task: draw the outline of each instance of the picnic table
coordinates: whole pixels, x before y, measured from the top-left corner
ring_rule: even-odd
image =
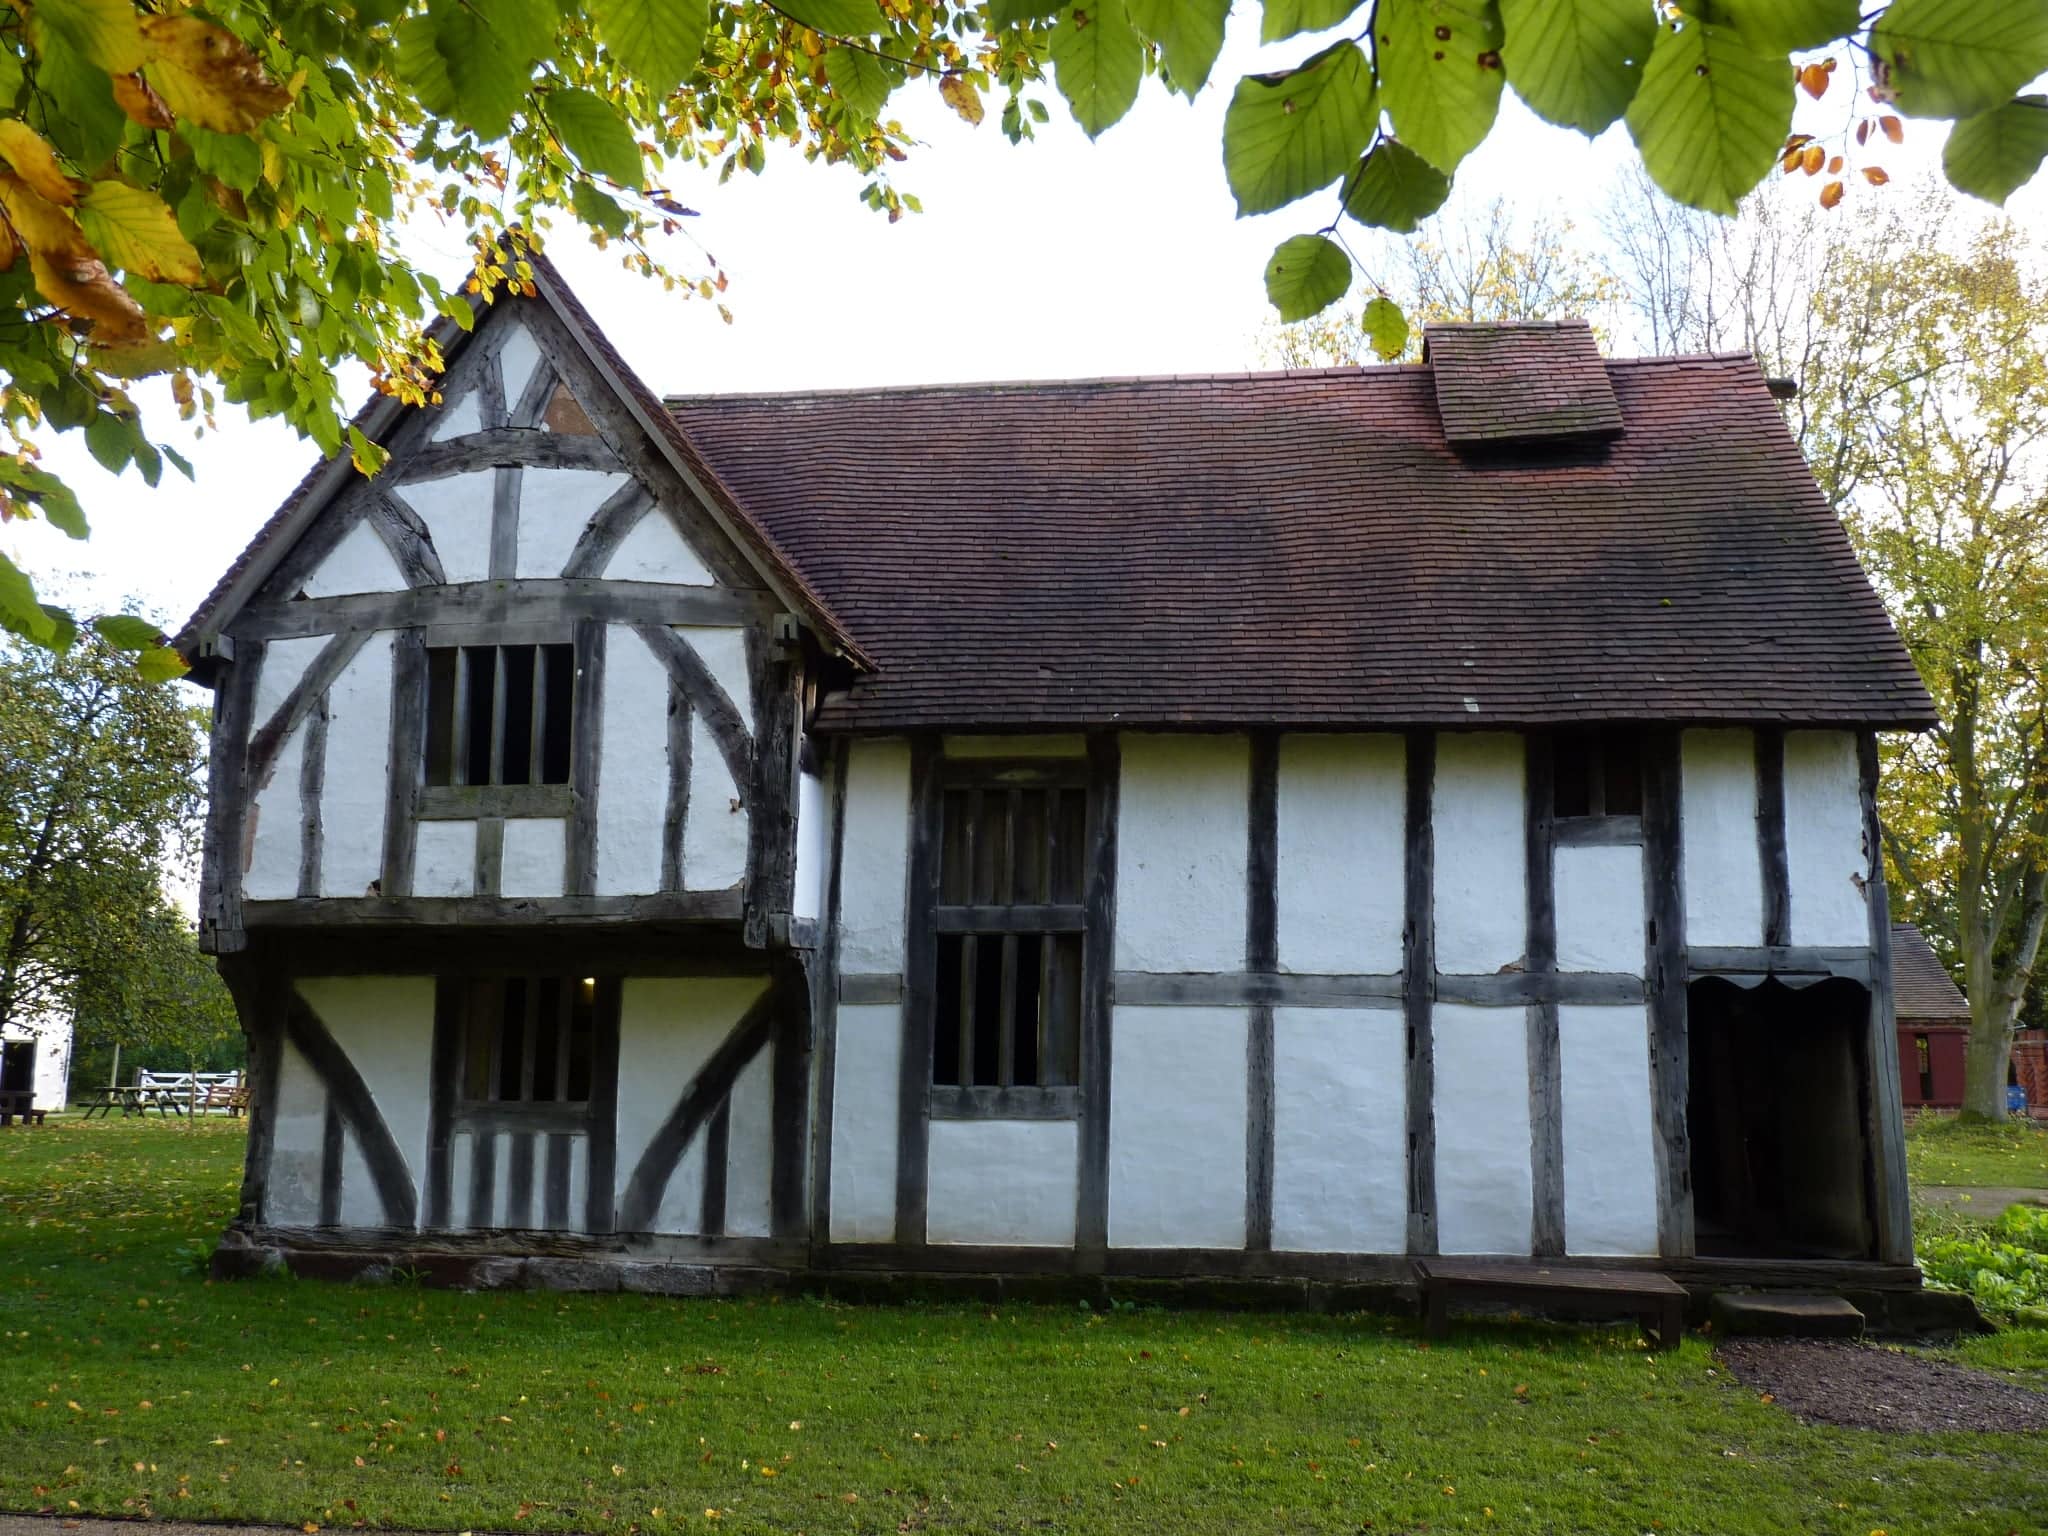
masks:
[[[14,1118],[19,1117],[24,1124],[41,1124],[44,1120],[44,1112],[34,1107],[32,1089],[7,1089],[0,1091],[0,1126],[10,1126]]]
[[[143,1115],[154,1106],[160,1115],[185,1114],[187,1097],[174,1089],[129,1085],[90,1090],[83,1100],[83,1118],[90,1118],[96,1113],[109,1116],[117,1108],[126,1116]]]

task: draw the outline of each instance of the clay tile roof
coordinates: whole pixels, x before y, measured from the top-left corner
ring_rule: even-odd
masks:
[[[1437,402],[1446,440],[1461,447],[1563,439],[1602,440],[1623,432],[1623,415],[1591,329],[1584,320],[1503,324],[1437,324],[1426,326],[1423,360],[1432,367]]]
[[[1911,923],[1894,923],[1890,934],[1896,1018],[1901,1022],[1934,1023],[1968,1023],[1970,1016],[1968,1003],[1920,930]]]
[[[878,670],[822,702],[821,727],[878,731],[934,726],[1024,730],[1088,725],[1499,726],[1609,720],[1792,722],[1922,727],[1934,719],[1928,695],[1748,356],[1619,361],[1601,368],[1626,431],[1606,443],[1556,442],[1470,454],[1450,445],[1440,419],[1435,365],[1240,375],[682,398],[669,403],[687,438],[858,636]]]

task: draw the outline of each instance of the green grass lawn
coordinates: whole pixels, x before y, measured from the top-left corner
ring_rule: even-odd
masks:
[[[1923,1114],[1908,1130],[1906,1139],[1909,1179],[1914,1185],[1979,1186],[2048,1189],[2048,1124],[2011,1121],[1994,1124],[1965,1124],[1952,1115]]]
[[[0,1134],[0,1508],[347,1525],[553,1530],[1342,1532],[1391,1531],[1990,1533],[2048,1530],[2048,1451],[2037,1436],[1901,1436],[1807,1428],[1719,1373],[1704,1342],[1655,1355],[1630,1332],[1474,1324],[1431,1348],[1406,1320],[1014,1307],[851,1308],[811,1301],[685,1302],[629,1296],[477,1295],[280,1280],[208,1284],[192,1258],[232,1212],[242,1127],[218,1121],[199,1126],[66,1123]],[[2037,1368],[2023,1335],[1983,1362]]]

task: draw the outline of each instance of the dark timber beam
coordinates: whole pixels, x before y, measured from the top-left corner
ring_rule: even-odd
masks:
[[[1681,797],[1681,734],[1676,729],[1662,728],[1647,733],[1644,754],[1644,864],[1646,927],[1645,980],[1649,989],[1651,1071],[1660,1253],[1666,1258],[1689,1258],[1694,1250],[1694,1222],[1687,1115],[1689,1098],[1688,985],[1690,977],[1685,939]]]
[[[1558,1001],[1555,991],[1529,1002],[1525,1008],[1532,1184],[1531,1254],[1552,1258],[1566,1251],[1562,1094]],[[1525,736],[1525,864],[1526,956],[1530,979],[1556,982],[1557,941],[1554,887],[1554,739],[1541,732]]]
[[[1433,784],[1435,768],[1435,735],[1428,730],[1412,730],[1406,736],[1405,854],[1404,861],[1405,900],[1403,1002],[1406,1026],[1407,1069],[1408,1251],[1417,1256],[1437,1253],[1432,1012],[1435,971],[1433,917]]]
[[[1874,1162],[1873,1173],[1879,1259],[1904,1265],[1913,1262],[1912,1220],[1906,1169],[1891,950],[1891,929],[1878,806],[1879,760],[1875,733],[1863,730],[1857,738],[1864,850],[1868,869],[1867,897],[1870,940],[1869,1023],[1866,1046],[1871,1081],[1865,1096],[1867,1132]]]

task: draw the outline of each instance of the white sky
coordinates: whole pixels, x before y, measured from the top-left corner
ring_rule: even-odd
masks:
[[[671,193],[703,214],[690,228],[728,271],[735,324],[724,326],[711,305],[666,294],[560,227],[548,251],[618,348],[657,392],[701,392],[1233,370],[1257,366],[1256,336],[1270,313],[1263,296],[1262,267],[1279,240],[1327,222],[1334,191],[1264,218],[1236,221],[1221,168],[1221,122],[1232,82],[1243,72],[1289,67],[1317,48],[1309,38],[1259,48],[1256,6],[1238,5],[1210,87],[1193,105],[1149,82],[1131,115],[1091,146],[1047,83],[1052,118],[1035,143],[1013,148],[1000,135],[995,101],[980,129],[969,129],[923,84],[899,91],[890,108],[923,143],[896,177],[926,208],[893,226],[858,202],[858,176],[774,152],[762,177],[676,174]],[[316,450],[276,422],[252,424],[223,412],[219,431],[192,442],[159,388],[137,391],[156,436],[183,450],[197,469],[196,485],[168,470],[158,490],[102,473],[75,438],[51,443],[48,461],[79,490],[96,530],[88,543],[73,543],[40,524],[0,527],[0,545],[53,594],[91,612],[138,601],[142,610],[175,628],[314,459]],[[1631,146],[1619,125],[1596,142],[1540,123],[1507,92],[1495,132],[1458,172],[1459,201],[1506,197],[1519,215],[1562,214],[1589,233]],[[1907,144],[1882,156],[1895,177],[1937,164],[1941,127],[1909,121]],[[1803,103],[1799,126],[1815,133],[1840,129],[1846,80],[1817,105]],[[425,236],[426,261],[451,276],[464,268],[460,240],[440,230]],[[2048,178],[2037,178],[2009,210],[2041,223]],[[1786,194],[1811,198],[1817,184],[1798,177]],[[686,267],[693,252],[679,239],[673,254]]]

